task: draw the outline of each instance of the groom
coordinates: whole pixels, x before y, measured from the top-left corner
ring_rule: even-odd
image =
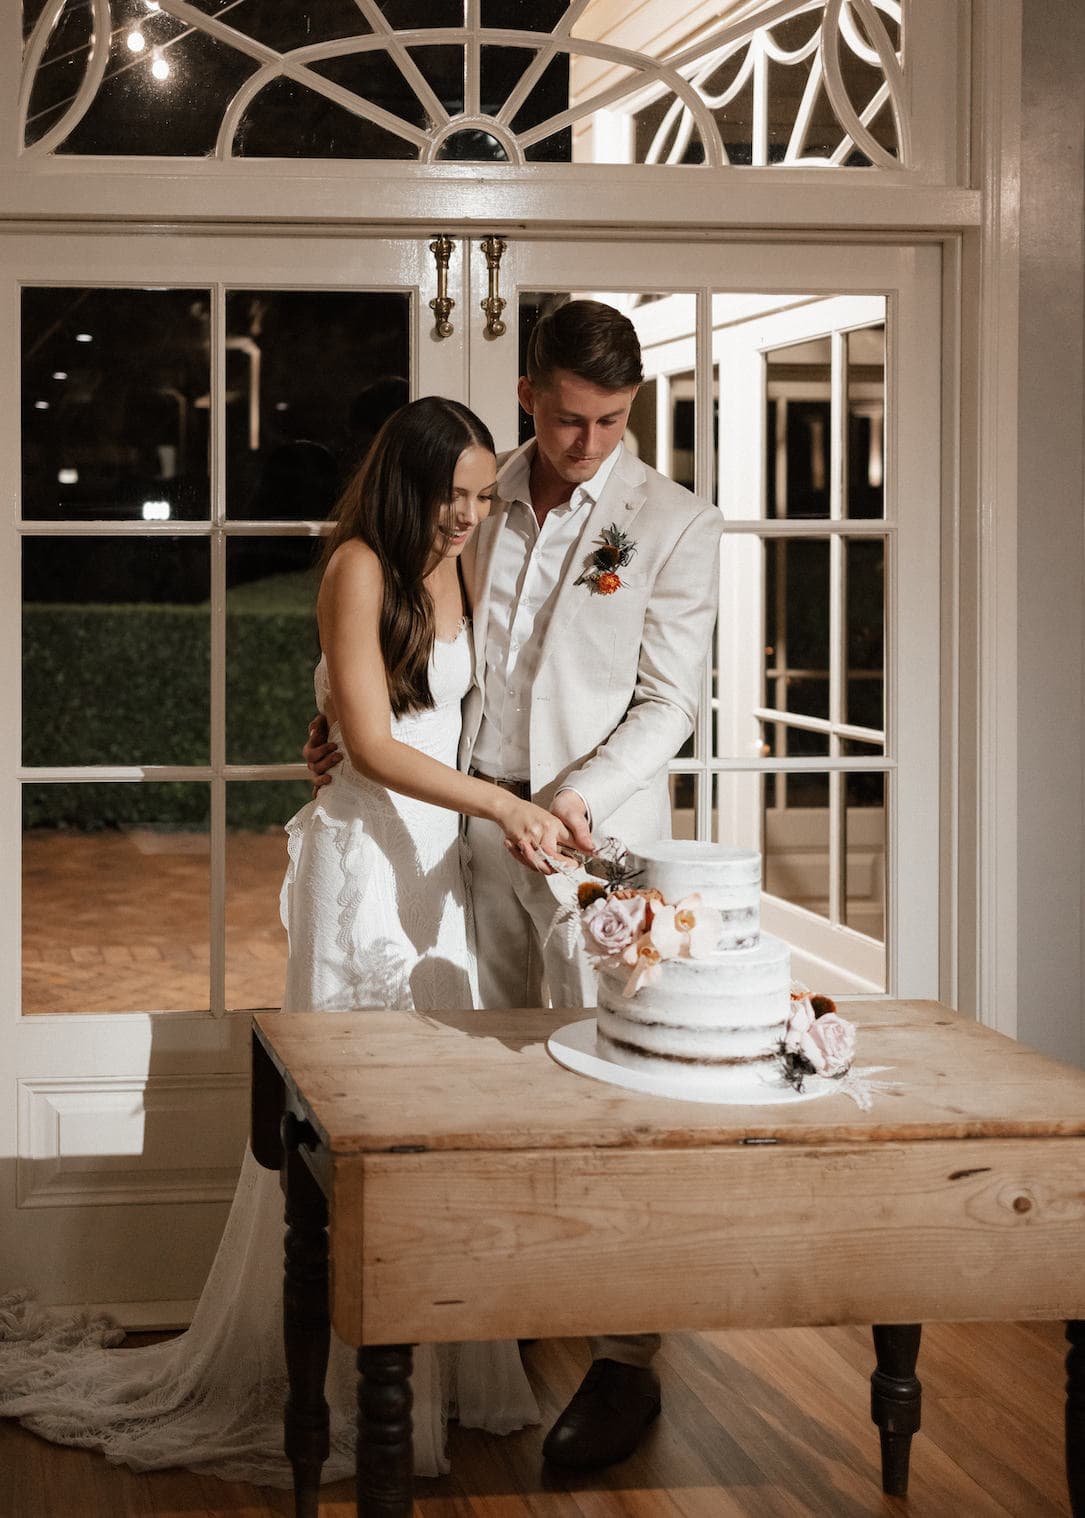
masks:
[[[477,680],[464,708],[460,766],[547,807],[565,823],[578,849],[593,850],[593,832],[631,844],[670,835],[668,764],[692,730],[718,602],[718,545],[723,523],[717,510],[639,461],[621,442],[643,373],[639,341],[630,320],[599,301],[573,300],[542,317],[532,334],[517,396],[534,421],[535,438],[500,461],[496,492],[501,504],[476,531],[461,560],[473,611]],[[585,1007],[595,1005],[594,975],[565,924],[568,880],[526,870],[507,853],[497,827],[473,817],[467,823],[483,1006],[532,1007]],[[593,1366],[544,1442],[543,1455],[554,1464],[583,1469],[608,1465],[629,1456],[660,1409],[659,1380],[651,1364],[658,1335],[623,1335],[592,1339]],[[304,751],[315,776],[327,768],[332,755],[316,736]]]

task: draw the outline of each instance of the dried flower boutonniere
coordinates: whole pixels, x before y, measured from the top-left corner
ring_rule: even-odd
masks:
[[[602,531],[600,546],[591,554],[586,568],[576,581],[576,585],[587,584],[594,594],[610,595],[623,586],[618,571],[629,563],[636,552],[636,544],[614,524]]]

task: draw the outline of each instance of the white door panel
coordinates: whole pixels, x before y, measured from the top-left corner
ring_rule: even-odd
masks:
[[[2,556],[4,639],[0,741],[5,757],[0,806],[0,837],[7,875],[0,938],[0,1036],[6,1091],[0,1106],[0,1148],[8,1175],[2,1194],[0,1286],[32,1285],[46,1301],[122,1304],[125,1320],[145,1325],[178,1320],[198,1295],[223,1224],[248,1130],[249,1018],[223,988],[229,884],[224,854],[227,788],[303,772],[298,764],[227,764],[229,727],[223,577],[230,552],[258,541],[246,521],[227,518],[224,469],[227,407],[245,417],[234,376],[249,377],[249,429],[274,415],[271,395],[260,396],[260,342],[226,338],[228,292],[389,292],[406,297],[411,393],[465,394],[463,262],[458,245],[452,256],[453,335],[433,337],[434,260],[426,241],[357,240],[335,237],[105,236],[75,233],[7,240],[0,289],[9,394],[2,424],[8,547]],[[207,393],[194,404],[207,408],[211,513],[202,519],[164,523],[64,518],[21,520],[20,334],[25,290],[70,293],[75,310],[84,290],[204,291],[210,312]],[[151,977],[144,1009],[49,1015],[22,1003],[19,869],[22,789],[91,781],[140,784],[187,780],[210,788],[210,849],[204,876],[210,925],[203,1012],[158,1011]],[[160,542],[163,527],[172,542],[206,542],[211,566],[210,762],[195,766],[116,762],[88,767],[22,767],[20,668],[20,554],[28,544],[100,544],[104,538]],[[261,850],[268,872],[267,939],[276,932],[275,897],[286,846],[271,838]],[[297,500],[287,530],[311,537],[323,512]],[[127,925],[99,914],[101,934],[122,957]],[[109,956],[100,966],[95,994],[106,1007],[133,1005],[110,997]],[[161,1006],[177,1005],[167,994],[175,964],[161,963]],[[48,900],[48,885],[31,875],[29,901]],[[56,409],[66,375],[58,371],[49,402]],[[140,848],[154,855],[155,833],[144,829]],[[151,369],[157,334],[145,334]],[[88,333],[104,350],[111,333]],[[49,723],[47,710],[27,714],[33,722]],[[297,749],[304,739],[304,716],[298,724]]]
[[[766,855],[765,924],[792,942],[796,974],[833,993],[938,994],[939,691],[939,550],[941,511],[940,436],[940,259],[936,248],[594,241],[512,241],[501,263],[501,293],[507,300],[508,335],[470,348],[472,405],[494,421],[501,447],[518,441],[514,383],[520,362],[514,316],[529,315],[539,293],[607,298],[631,315],[645,351],[645,382],[655,390],[650,463],[717,500],[727,520],[721,562],[721,610],[714,666],[692,751],[675,762],[676,832],[761,848]],[[848,545],[857,541],[884,543],[885,722],[861,756],[850,754],[868,730],[837,720],[821,760],[775,760],[763,752],[766,700],[760,646],[765,618],[764,545],[784,538],[832,540],[834,600],[828,612],[841,665]],[[885,471],[885,516],[873,521],[845,519],[844,447],[831,456],[833,510],[824,520],[767,521],[766,351],[792,347],[803,357],[819,339],[843,353],[850,333],[884,323],[889,333],[880,402],[886,408],[885,438],[876,461]],[[816,769],[830,790],[815,826],[825,838],[804,838],[803,806],[763,806],[761,790],[774,770],[779,795]],[[847,806],[849,777],[877,772],[886,794],[882,805]],[[833,425],[846,427],[849,396],[832,395]],[[792,393],[809,400],[814,393],[792,374]],[[711,415],[714,402],[720,410],[718,448]],[[830,828],[841,842],[829,848]]]

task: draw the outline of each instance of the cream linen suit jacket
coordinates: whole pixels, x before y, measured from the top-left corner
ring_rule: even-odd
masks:
[[[594,836],[614,835],[628,844],[671,835],[667,765],[691,732],[701,692],[701,679],[718,605],[720,512],[645,464],[623,448],[598,501],[590,508],[566,573],[557,588],[530,695],[530,776],[533,799],[547,807],[562,787],[576,788],[588,803]],[[463,570],[472,605],[477,678],[465,702],[459,763],[468,768],[482,717],[492,558],[506,519],[507,505],[500,502],[477,530],[464,555]],[[620,573],[623,587],[606,596],[576,582],[611,523],[636,543],[636,555]],[[513,462],[534,442],[500,460],[496,495]]]

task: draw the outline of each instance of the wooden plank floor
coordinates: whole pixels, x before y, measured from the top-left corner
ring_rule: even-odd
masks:
[[[868,1382],[873,1357],[868,1331],[854,1327],[668,1336],[660,1359],[665,1411],[639,1453],[621,1466],[593,1476],[563,1476],[540,1468],[542,1432],[578,1384],[589,1358],[582,1340],[538,1342],[524,1352],[547,1424],[501,1439],[453,1427],[451,1441],[453,1472],[447,1479],[420,1483],[415,1518],[872,1518],[1065,1518],[1069,1510],[1064,1488],[1062,1438],[1064,1341],[1060,1324],[936,1325],[925,1329],[919,1369],[924,1388],[923,1429],[913,1443],[911,1491],[907,1500],[885,1498],[880,1491],[877,1433],[869,1421]],[[289,1518],[294,1509],[290,1493],[223,1482],[178,1470],[139,1476],[92,1453],[51,1446],[11,1423],[0,1423],[0,1516],[10,1518]],[[351,1484],[346,1481],[323,1488],[320,1518],[354,1518]]]

